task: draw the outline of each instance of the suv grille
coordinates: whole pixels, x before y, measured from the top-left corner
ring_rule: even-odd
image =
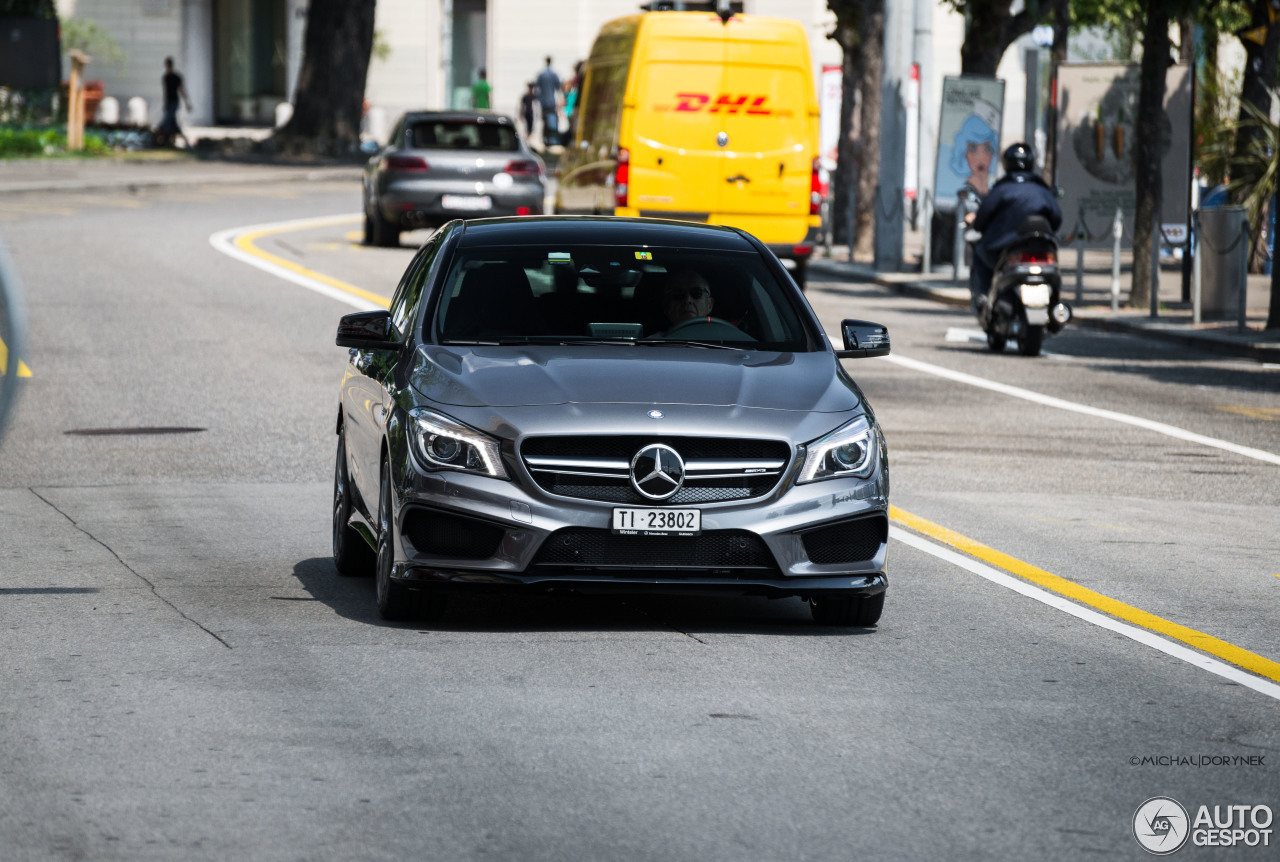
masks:
[[[777,572],[776,564],[770,552],[758,535],[747,531],[733,530],[707,531],[698,536],[640,536],[616,535],[606,529],[566,528],[552,533],[543,544],[533,562],[533,566],[582,567],[641,570],[686,570],[728,569]]]
[[[533,437],[522,442],[520,455],[539,487],[552,494],[618,504],[639,505],[686,505],[750,499],[767,495],[776,487],[791,457],[791,446],[784,441],[726,438],[667,437],[628,435],[592,437]],[[685,484],[675,495],[659,504],[638,494],[630,482],[630,462],[637,452],[650,443],[664,443],[677,451],[685,461]]]
[[[861,562],[872,558],[887,540],[888,527],[887,520],[882,514],[828,525],[802,534],[802,542],[811,561],[816,564],[835,564]]]

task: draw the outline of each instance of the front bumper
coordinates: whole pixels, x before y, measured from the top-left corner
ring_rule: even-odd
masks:
[[[622,539],[629,552],[614,560],[607,556],[575,557],[576,551],[552,546],[551,541],[587,535],[598,545],[611,546],[612,504],[546,493],[521,469],[511,482],[456,472],[424,472],[409,457],[399,477],[394,576],[408,586],[495,589],[702,593],[807,597],[829,593],[874,595],[886,589],[888,502],[883,462],[869,480],[838,479],[793,486],[800,459],[796,458],[771,494],[751,500],[701,505],[703,535],[674,548],[663,538]],[[717,556],[696,547],[702,541],[749,543],[756,552],[748,565],[736,565],[732,554]],[[846,530],[859,534],[858,549],[841,555]],[[653,556],[644,553],[652,542]]]

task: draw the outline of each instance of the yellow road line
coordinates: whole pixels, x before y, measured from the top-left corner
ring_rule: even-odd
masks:
[[[972,539],[891,505],[889,514],[895,522],[1048,590],[1140,627],[1180,642],[1269,680],[1280,682],[1280,663],[1248,651],[1212,636],[1172,622],[1091,590],[984,545]]]
[[[298,230],[297,225],[285,225],[256,231],[237,236],[233,244],[241,251],[268,261],[276,265],[325,284],[339,290],[361,298],[385,308],[389,307],[389,300],[379,295],[301,266],[288,260],[261,250],[253,243],[262,237],[274,234]],[[358,216],[351,219],[357,220]]]
[[[1264,421],[1280,421],[1280,408],[1264,407],[1257,407],[1245,405],[1216,405],[1220,411],[1229,412]]]
[[[8,365],[8,349],[3,339],[0,339],[0,376],[4,376]],[[29,378],[33,375],[25,362],[19,359],[17,369],[17,377],[22,378]]]

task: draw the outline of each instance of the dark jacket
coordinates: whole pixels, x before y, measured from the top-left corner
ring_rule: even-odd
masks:
[[[971,227],[983,234],[979,246],[993,257],[1015,241],[1020,224],[1028,216],[1043,215],[1056,233],[1062,223],[1062,213],[1054,193],[1040,177],[1028,172],[1014,172],[999,180],[983,200],[975,216]]]

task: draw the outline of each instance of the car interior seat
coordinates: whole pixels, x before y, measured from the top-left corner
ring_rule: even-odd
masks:
[[[535,301],[527,276],[518,264],[507,262],[496,262],[482,265],[465,273],[457,295],[447,309],[443,336],[450,340],[494,340],[499,338],[546,334],[548,329]]]

